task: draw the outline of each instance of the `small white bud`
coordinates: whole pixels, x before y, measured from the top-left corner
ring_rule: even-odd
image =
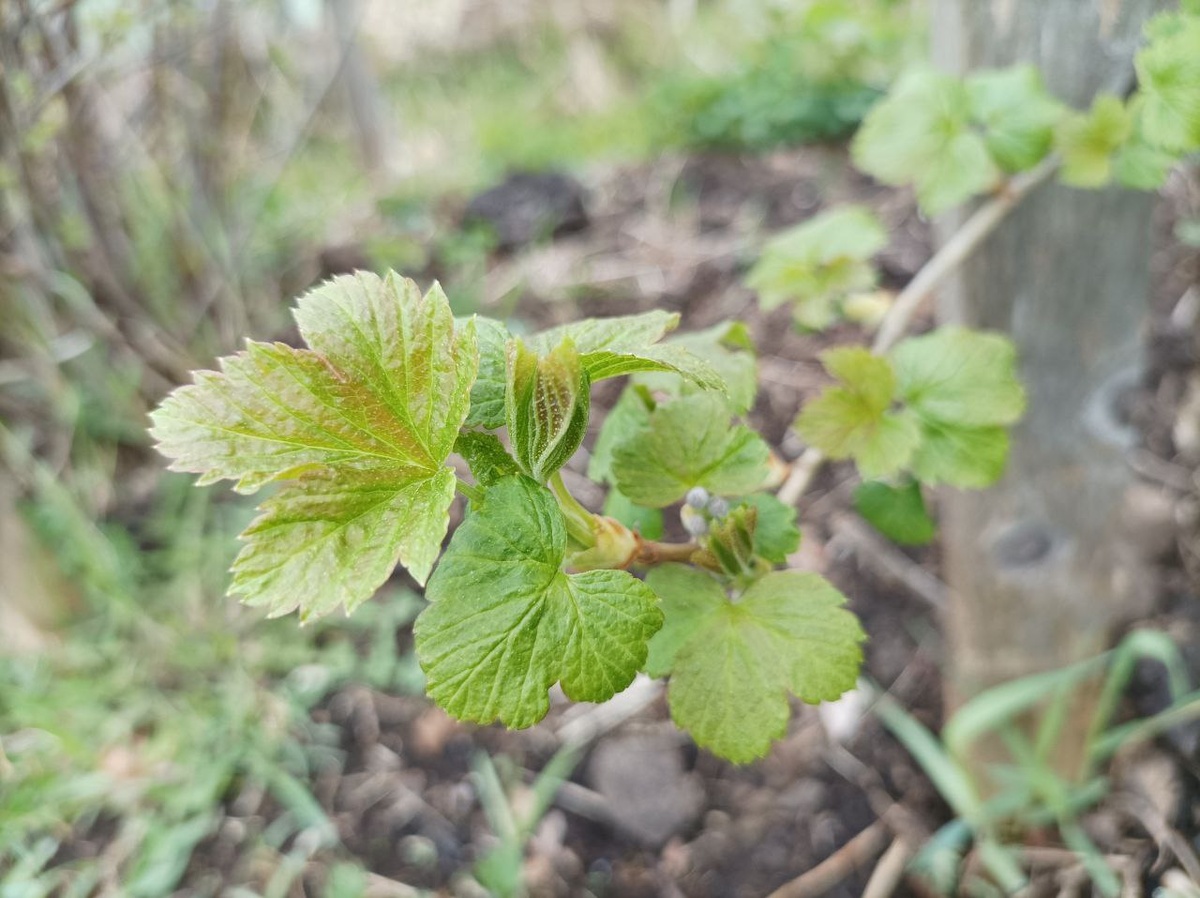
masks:
[[[690,489],[686,495],[685,501],[687,505],[697,510],[704,509],[711,496],[704,487],[697,486]]]
[[[685,530],[692,536],[697,537],[704,535],[708,530],[708,523],[701,513],[690,505],[685,505],[681,511],[681,522]]]
[[[729,511],[729,504],[727,500],[722,497],[714,496],[707,502],[707,508],[710,514],[717,518],[723,518]]]

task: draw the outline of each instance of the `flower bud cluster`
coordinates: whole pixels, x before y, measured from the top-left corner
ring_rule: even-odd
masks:
[[[730,507],[727,499],[712,495],[703,487],[697,486],[689,490],[685,497],[685,503],[680,512],[681,522],[685,530],[693,537],[701,537],[708,533],[712,522],[721,520],[729,513]]]

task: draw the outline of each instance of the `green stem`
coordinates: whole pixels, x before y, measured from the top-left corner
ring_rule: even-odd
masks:
[[[478,485],[468,483],[460,478],[456,478],[456,488],[472,503],[476,503],[482,500],[484,496],[484,490]]]
[[[581,547],[588,548],[596,544],[593,516],[569,491],[562,480],[561,472],[555,472],[548,484],[558,503],[563,514],[570,539]]]

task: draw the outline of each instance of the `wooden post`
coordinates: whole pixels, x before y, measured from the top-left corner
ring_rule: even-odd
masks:
[[[1148,285],[1152,196],[1119,189],[1081,191],[1050,183],[1030,196],[961,270],[939,299],[942,319],[1007,332],[1016,343],[1029,399],[1028,413],[1016,430],[1006,477],[994,488],[982,493],[947,491],[941,504],[948,581],[953,595],[947,618],[949,706],[954,706],[988,686],[1026,674],[1060,667],[1106,649],[1115,626],[1137,609],[1139,588],[1138,561],[1122,531],[1123,505],[1132,478],[1124,457],[1137,438],[1121,417],[1121,404],[1138,381]],[[1087,108],[1096,92],[1125,93],[1133,84],[1132,61],[1145,19],[1168,4],[1153,0],[934,0],[934,60],[953,73],[1030,61],[1041,69],[1051,94],[1078,108]],[[1064,773],[1077,771],[1091,707],[1086,697],[1077,697],[1057,762]],[[946,235],[958,222],[939,222],[939,232]]]

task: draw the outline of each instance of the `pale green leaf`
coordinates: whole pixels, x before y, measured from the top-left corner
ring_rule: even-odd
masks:
[[[261,513],[241,535],[247,542],[232,566],[231,595],[241,596],[247,605],[266,607],[274,617],[299,609],[302,620],[310,620],[344,607],[348,614],[368,598],[389,578],[399,561],[420,582],[424,582],[438,555],[448,524],[448,509],[455,495],[454,471],[442,466],[430,476],[408,477],[394,470],[363,470],[348,476],[339,471],[314,472],[283,488],[261,505]]]
[[[992,187],[1000,177],[983,138],[971,128],[970,103],[966,88],[956,77],[930,71],[917,71],[901,79],[883,100],[870,110],[852,145],[855,164],[883,183],[898,186],[913,184],[922,209],[929,215],[941,212]]]
[[[679,346],[659,342],[679,324],[679,315],[656,310],[642,314],[599,319],[587,319],[553,328],[531,337],[529,346],[541,355],[547,353],[567,338],[573,342],[582,359],[583,366],[592,381],[643,371],[670,371],[681,375],[707,389],[724,392],[726,388],[721,378],[708,363]]]
[[[602,702],[627,687],[646,660],[648,639],[660,628],[662,617],[651,589],[625,571],[601,570],[569,575],[561,571],[567,543],[563,516],[549,491],[524,476],[498,482],[468,513],[430,579],[426,595],[430,602],[415,624],[416,649],[427,678],[427,693],[446,711],[460,719],[486,723],[497,719],[511,727],[529,727],[548,711],[548,689],[557,681],[572,700]]]
[[[1004,427],[1017,421],[1025,409],[1025,392],[1016,375],[1016,350],[1010,340],[997,334],[982,333],[957,327],[943,327],[929,334],[903,341],[892,353],[901,396],[920,421],[921,440],[910,467],[919,480],[928,484],[945,483],[964,488],[981,488],[992,484],[1004,470],[1009,442]]]
[[[930,485],[942,483],[965,489],[983,489],[995,483],[1003,473],[1008,458],[1009,438],[1004,427],[962,427],[927,419],[922,423],[921,443],[914,455],[910,467],[917,480]]]
[[[904,545],[922,545],[931,541],[936,533],[936,526],[926,508],[919,483],[910,480],[897,486],[878,481],[864,482],[857,487],[853,497],[855,508],[872,526],[889,539]]]
[[[1113,158],[1132,133],[1132,117],[1122,100],[1116,96],[1104,94],[1096,97],[1089,112],[1068,114],[1059,125],[1056,134],[1056,146],[1062,157],[1061,180],[1067,185],[1084,188],[1103,187],[1111,181],[1113,174]]]
[[[896,373],[899,396],[921,416],[964,427],[1008,425],[1018,420],[1025,410],[1025,392],[1017,376],[1015,345],[1004,336],[945,325],[925,335],[905,339],[893,350],[891,357]]]
[[[1175,17],[1175,27],[1151,34],[1151,42],[1136,55],[1135,64],[1138,76],[1138,96],[1144,100],[1143,112],[1145,136],[1148,143],[1174,153],[1186,153],[1200,148],[1200,16],[1180,15]]]
[[[646,575],[646,583],[658,596],[664,618],[662,628],[650,639],[648,655],[644,668],[647,674],[656,678],[670,675],[676,654],[728,601],[725,591],[713,575],[697,568],[676,564],[668,564],[652,568]]]
[[[870,262],[871,257],[887,245],[887,233],[872,212],[861,205],[842,205],[826,211],[770,240],[747,276],[746,285],[759,293],[759,304],[768,311],[786,302],[795,303],[794,318],[802,327],[822,330],[836,321],[840,313],[839,303],[851,294],[872,288],[876,282],[876,273]]]
[[[664,567],[651,573],[650,585],[661,598],[665,619],[659,642],[651,648],[656,671],[671,670],[668,698],[673,719],[702,746],[736,763],[746,763],[764,755],[773,741],[784,734],[790,713],[789,693],[809,703],[836,699],[855,685],[862,659],[860,643],[865,637],[855,617],[843,608],[844,597],[818,575],[792,572],[773,572],[754,582],[736,602],[728,600],[716,580],[691,569]]]
[[[984,127],[986,146],[992,157],[1003,170],[1012,173],[1030,169],[1048,154],[1053,144],[1054,129],[1064,114],[1064,108],[1047,93],[1038,69],[1028,64],[1000,70],[979,71],[967,76],[966,85],[973,119]]]
[[[907,465],[919,441],[919,428],[911,413],[891,411],[897,388],[896,376],[888,359],[873,355],[866,349],[849,347],[830,350],[821,357],[827,368],[842,384],[828,389],[821,396],[807,404],[796,421],[796,430],[807,441],[833,459],[853,458],[865,477],[878,477],[893,473]]]
[[[231,591],[277,615],[298,609],[305,619],[343,605],[350,610],[372,595],[399,562],[421,583],[427,577],[448,524],[448,506],[453,497],[453,476],[445,464],[467,412],[478,356],[473,325],[456,332],[447,301],[436,284],[423,296],[411,281],[362,273],[328,281],[300,299],[295,316],[311,351],[278,344],[249,343],[245,352],[221,360],[221,372],[197,372],[195,384],[177,389],[152,416],[160,451],[173,459],[172,468],[201,474],[200,483],[230,478],[245,493],[271,481],[289,481],[262,508],[263,513],[243,535],[247,541],[235,563]]]
[[[1145,98],[1139,94],[1130,101],[1130,111],[1133,118],[1133,127],[1129,137],[1119,150],[1114,160],[1114,177],[1123,186],[1139,190],[1156,191],[1164,185],[1170,172],[1181,160],[1182,154],[1152,144],[1147,138],[1145,128]]]
[[[769,449],[759,436],[743,425],[731,425],[728,407],[719,397],[711,394],[696,394],[659,405],[650,415],[647,424],[630,437],[620,442],[613,451],[612,471],[618,488],[634,502],[651,507],[663,507],[681,499],[691,487],[702,486],[717,495],[742,495],[761,487],[768,477]]]
[[[721,379],[727,389],[731,410],[738,414],[748,413],[754,403],[758,388],[757,365],[754,346],[747,327],[742,322],[726,321],[701,331],[686,333],[671,337],[668,344],[678,346],[709,364]],[[636,376],[636,382],[653,391],[677,397],[699,390],[694,381],[672,372],[645,372]]]
[[[616,403],[606,416],[593,448],[588,467],[588,478],[601,483],[613,483],[612,458],[614,449],[623,441],[632,437],[648,424],[651,410],[654,404],[643,386],[630,386],[625,389]]]

